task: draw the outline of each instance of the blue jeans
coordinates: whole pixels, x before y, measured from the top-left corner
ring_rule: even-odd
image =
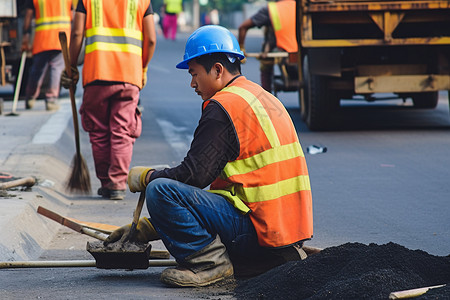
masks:
[[[169,252],[179,261],[183,261],[187,257],[202,249],[209,244],[219,235],[222,242],[226,247],[231,259],[235,258],[244,259],[253,257],[263,249],[258,243],[255,229],[248,215],[244,215],[240,212],[223,197],[206,191],[174,180],[163,178],[158,178],[149,183],[146,190],[147,206],[150,215],[151,221]]]

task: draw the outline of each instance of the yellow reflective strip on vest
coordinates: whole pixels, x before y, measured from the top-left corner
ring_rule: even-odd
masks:
[[[40,15],[41,18],[45,18],[46,14],[45,5],[44,0],[38,0],[38,3]]]
[[[138,46],[127,44],[115,44],[99,42],[95,42],[95,43],[88,45],[85,46],[85,53],[87,54],[97,50],[104,51],[125,52],[132,53],[141,56],[142,54],[142,48]]]
[[[56,24],[42,25],[35,28],[35,30],[36,32],[44,30],[59,29],[64,29],[72,27],[69,25],[71,24],[61,24],[60,23]]]
[[[283,196],[306,190],[311,190],[310,185],[310,180],[308,175],[301,175],[296,177],[277,182],[273,184],[255,187],[251,187],[243,188],[245,193],[247,202],[253,203],[272,200],[277,199]]]
[[[66,9],[67,3],[66,5],[66,0],[60,0],[60,5],[62,12],[61,11],[62,15],[63,16],[67,16],[66,13]]]
[[[209,192],[220,195],[227,199],[227,201],[231,203],[234,207],[244,214],[248,213],[250,210],[245,204],[238,196],[234,195],[229,191],[225,190],[208,190],[208,192]]]
[[[132,29],[112,28],[106,28],[100,27],[98,28],[91,28],[87,30],[85,34],[87,38],[91,37],[95,35],[112,36],[121,36],[128,37],[140,40],[143,40],[143,36],[141,31]]]
[[[222,91],[230,92],[236,94],[244,99],[249,105],[252,109],[268,139],[272,147],[276,147],[280,145],[279,139],[273,124],[267,112],[262,105],[258,98],[250,92],[243,88],[235,86],[231,86],[229,87],[225,87]]]
[[[103,25],[103,5],[102,0],[91,0],[92,21],[92,27],[102,27]]]
[[[227,178],[235,175],[239,175],[248,173],[256,170],[260,167],[257,166],[264,166],[275,163],[291,159],[297,157],[304,157],[303,151],[298,141],[290,144],[272,148],[248,158],[240,160],[229,162],[226,166],[223,171]]]
[[[126,28],[133,29],[135,28],[137,14],[138,6],[138,0],[128,0],[127,6],[126,23]]]
[[[55,23],[57,22],[62,23],[66,23],[70,24],[71,20],[70,21],[70,17],[64,16],[57,16],[53,17],[46,17],[40,18],[35,21],[36,26],[37,25],[45,23]]]
[[[272,24],[274,31],[277,31],[281,29],[281,23],[278,11],[277,6],[275,2],[270,2],[269,4],[268,2],[268,7],[272,22]]]

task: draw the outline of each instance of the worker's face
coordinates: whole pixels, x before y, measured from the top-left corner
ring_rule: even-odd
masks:
[[[195,89],[195,91],[203,100],[207,100],[211,98],[219,89],[220,91],[220,85],[217,79],[217,74],[214,65],[208,74],[204,67],[194,61],[191,61],[188,63],[189,67],[189,72],[191,75],[191,81],[190,86]]]

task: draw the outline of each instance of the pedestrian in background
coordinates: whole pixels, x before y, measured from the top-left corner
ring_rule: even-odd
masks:
[[[169,39],[174,40],[176,39],[177,28],[178,24],[178,16],[183,10],[182,4],[182,0],[164,0],[164,9],[163,26],[163,31],[165,39]]]
[[[26,109],[32,109],[39,94],[45,78],[48,72],[49,83],[45,93],[46,110],[51,111],[59,109],[59,105],[58,101],[60,89],[60,79],[61,73],[64,68],[64,62],[59,41],[59,32],[63,31],[70,35],[72,16],[72,0],[64,0],[60,1],[50,0],[27,0],[25,4],[26,10],[23,29],[22,51],[32,51],[33,59],[26,87]],[[31,27],[31,23],[34,16],[35,20],[35,30],[33,44],[30,43]]]
[[[264,27],[264,39],[261,52],[262,51],[263,55],[260,59],[260,74],[261,86],[267,91],[272,92],[273,86],[274,67],[272,59],[264,59],[264,54],[279,50],[289,52],[297,52],[298,47],[295,32],[295,20],[296,4],[294,0],[281,0],[276,2],[269,2],[268,5],[262,8],[255,14],[241,24],[238,31],[238,41],[242,51],[245,53],[245,38],[249,29],[255,27],[259,28]]]
[[[89,134],[95,166],[96,174],[101,184],[97,194],[112,200],[122,200],[125,196],[126,182],[135,139],[140,136],[142,126],[140,112],[138,108],[139,92],[146,84],[147,76],[147,67],[154,53],[156,42],[156,34],[152,8],[150,0],[80,0],[77,6],[69,51],[71,59],[72,71],[71,79],[64,70],[62,77],[63,86],[68,89],[71,85],[75,86],[78,80],[77,59],[80,53],[83,37],[86,37],[84,65],[82,74],[84,91],[82,104],[80,108],[81,122],[83,127]]]

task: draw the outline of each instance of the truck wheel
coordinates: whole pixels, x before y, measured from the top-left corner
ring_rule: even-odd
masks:
[[[308,57],[305,56],[303,65],[304,87],[303,97],[300,96],[301,115],[310,130],[324,130],[332,126],[332,121],[331,119],[332,113],[337,107],[339,102],[334,100],[338,99],[332,96],[327,85],[328,80],[325,76],[311,75],[309,71],[309,66]]]
[[[426,92],[422,93],[416,93],[412,95],[412,100],[415,108],[421,108],[432,109],[436,107],[438,103],[438,92]]]

